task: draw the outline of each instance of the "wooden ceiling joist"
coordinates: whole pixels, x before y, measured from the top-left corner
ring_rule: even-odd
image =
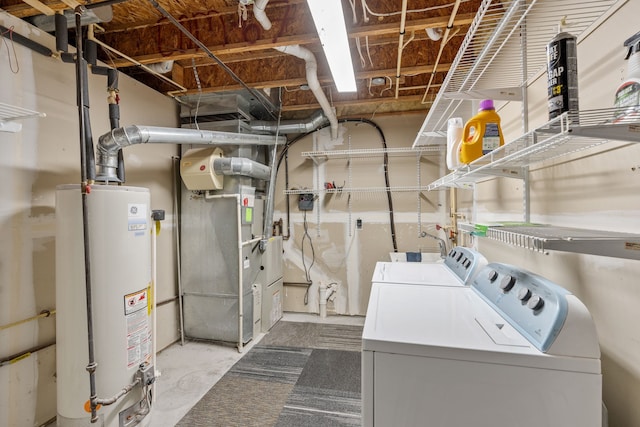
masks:
[[[303,45],[319,42],[316,33],[312,33],[274,38],[270,37],[264,38],[251,44],[244,43],[236,43],[207,47],[216,55],[223,55],[242,54],[284,46],[299,44]],[[136,56],[131,57],[143,64],[148,64],[170,60],[181,60],[204,57],[205,53],[196,48],[169,53],[165,52]],[[397,34],[398,30],[397,24],[375,24],[349,29],[349,37],[372,37]],[[406,22],[406,28],[410,31],[423,31],[428,28],[444,27],[447,23],[447,17],[438,17]],[[471,14],[461,15],[455,20],[454,25],[467,25],[473,20]],[[135,65],[123,59],[114,61],[112,65],[118,68]],[[122,46],[111,46],[125,53],[127,41],[123,41]],[[135,36],[130,38],[130,43],[137,43]]]
[[[38,0],[22,0],[22,1],[43,14],[50,16],[54,15],[56,13],[55,10],[48,6]]]

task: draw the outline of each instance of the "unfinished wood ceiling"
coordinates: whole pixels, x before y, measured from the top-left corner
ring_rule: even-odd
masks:
[[[342,0],[358,90],[354,93],[338,93],[333,83],[307,4],[305,0],[271,0],[264,9],[273,26],[266,31],[254,17],[252,0],[157,0],[158,4],[200,41],[250,88],[271,93],[271,98],[281,103],[282,118],[307,117],[320,106],[310,91],[303,89],[306,82],[304,61],[273,49],[281,46],[300,45],[315,53],[318,65],[318,78],[329,102],[335,107],[339,117],[409,112],[426,112],[455,56],[479,5],[481,0],[461,0],[457,6],[454,0],[411,0],[404,2],[407,9],[405,27],[401,36],[403,0]],[[95,38],[103,44],[99,49],[99,57],[108,64],[161,92],[177,97],[236,91],[243,86],[154,7],[152,0],[130,0],[112,5],[113,19],[95,26]],[[0,0],[0,8],[18,17],[26,19],[52,11],[59,12],[86,2],[73,0]],[[444,32],[454,13],[447,42],[430,38],[427,29]],[[149,73],[145,68],[152,65],[160,73],[162,77]]]

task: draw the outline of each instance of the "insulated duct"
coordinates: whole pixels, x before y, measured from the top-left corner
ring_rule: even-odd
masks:
[[[241,175],[265,181],[270,179],[271,168],[262,164],[246,158],[236,157],[229,158],[216,158],[213,163],[214,172],[219,175]]]
[[[317,62],[313,53],[309,50],[298,45],[291,45],[289,46],[276,47],[275,49],[279,51],[299,58],[305,60],[306,76],[308,85],[324,112],[330,123],[331,129],[331,136],[333,140],[337,139],[338,133],[338,121],[334,111],[321,88],[317,75]]]
[[[114,129],[100,137],[97,148],[97,175],[96,180],[103,181],[119,182],[117,174],[118,159],[117,154],[122,148],[132,145],[151,143],[183,144],[220,145],[271,145],[285,142],[285,138],[262,135],[243,134],[202,130],[145,126],[134,126],[136,125]]]
[[[255,120],[249,122],[250,130],[256,132],[266,132],[275,134],[277,132],[280,134],[295,134],[311,132],[324,124],[327,119],[323,112],[320,110],[310,116],[306,121],[294,120],[277,122],[273,121],[263,121]]]

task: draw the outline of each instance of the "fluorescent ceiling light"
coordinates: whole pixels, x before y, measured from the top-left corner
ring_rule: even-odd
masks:
[[[339,92],[354,92],[357,90],[349,46],[341,0],[307,0],[316,28],[336,86]]]

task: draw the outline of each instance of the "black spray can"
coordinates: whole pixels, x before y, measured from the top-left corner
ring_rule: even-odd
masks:
[[[548,103],[549,119],[552,119],[568,111],[576,112],[579,110],[578,99],[577,47],[576,37],[566,32],[560,32],[547,44],[548,84]]]

